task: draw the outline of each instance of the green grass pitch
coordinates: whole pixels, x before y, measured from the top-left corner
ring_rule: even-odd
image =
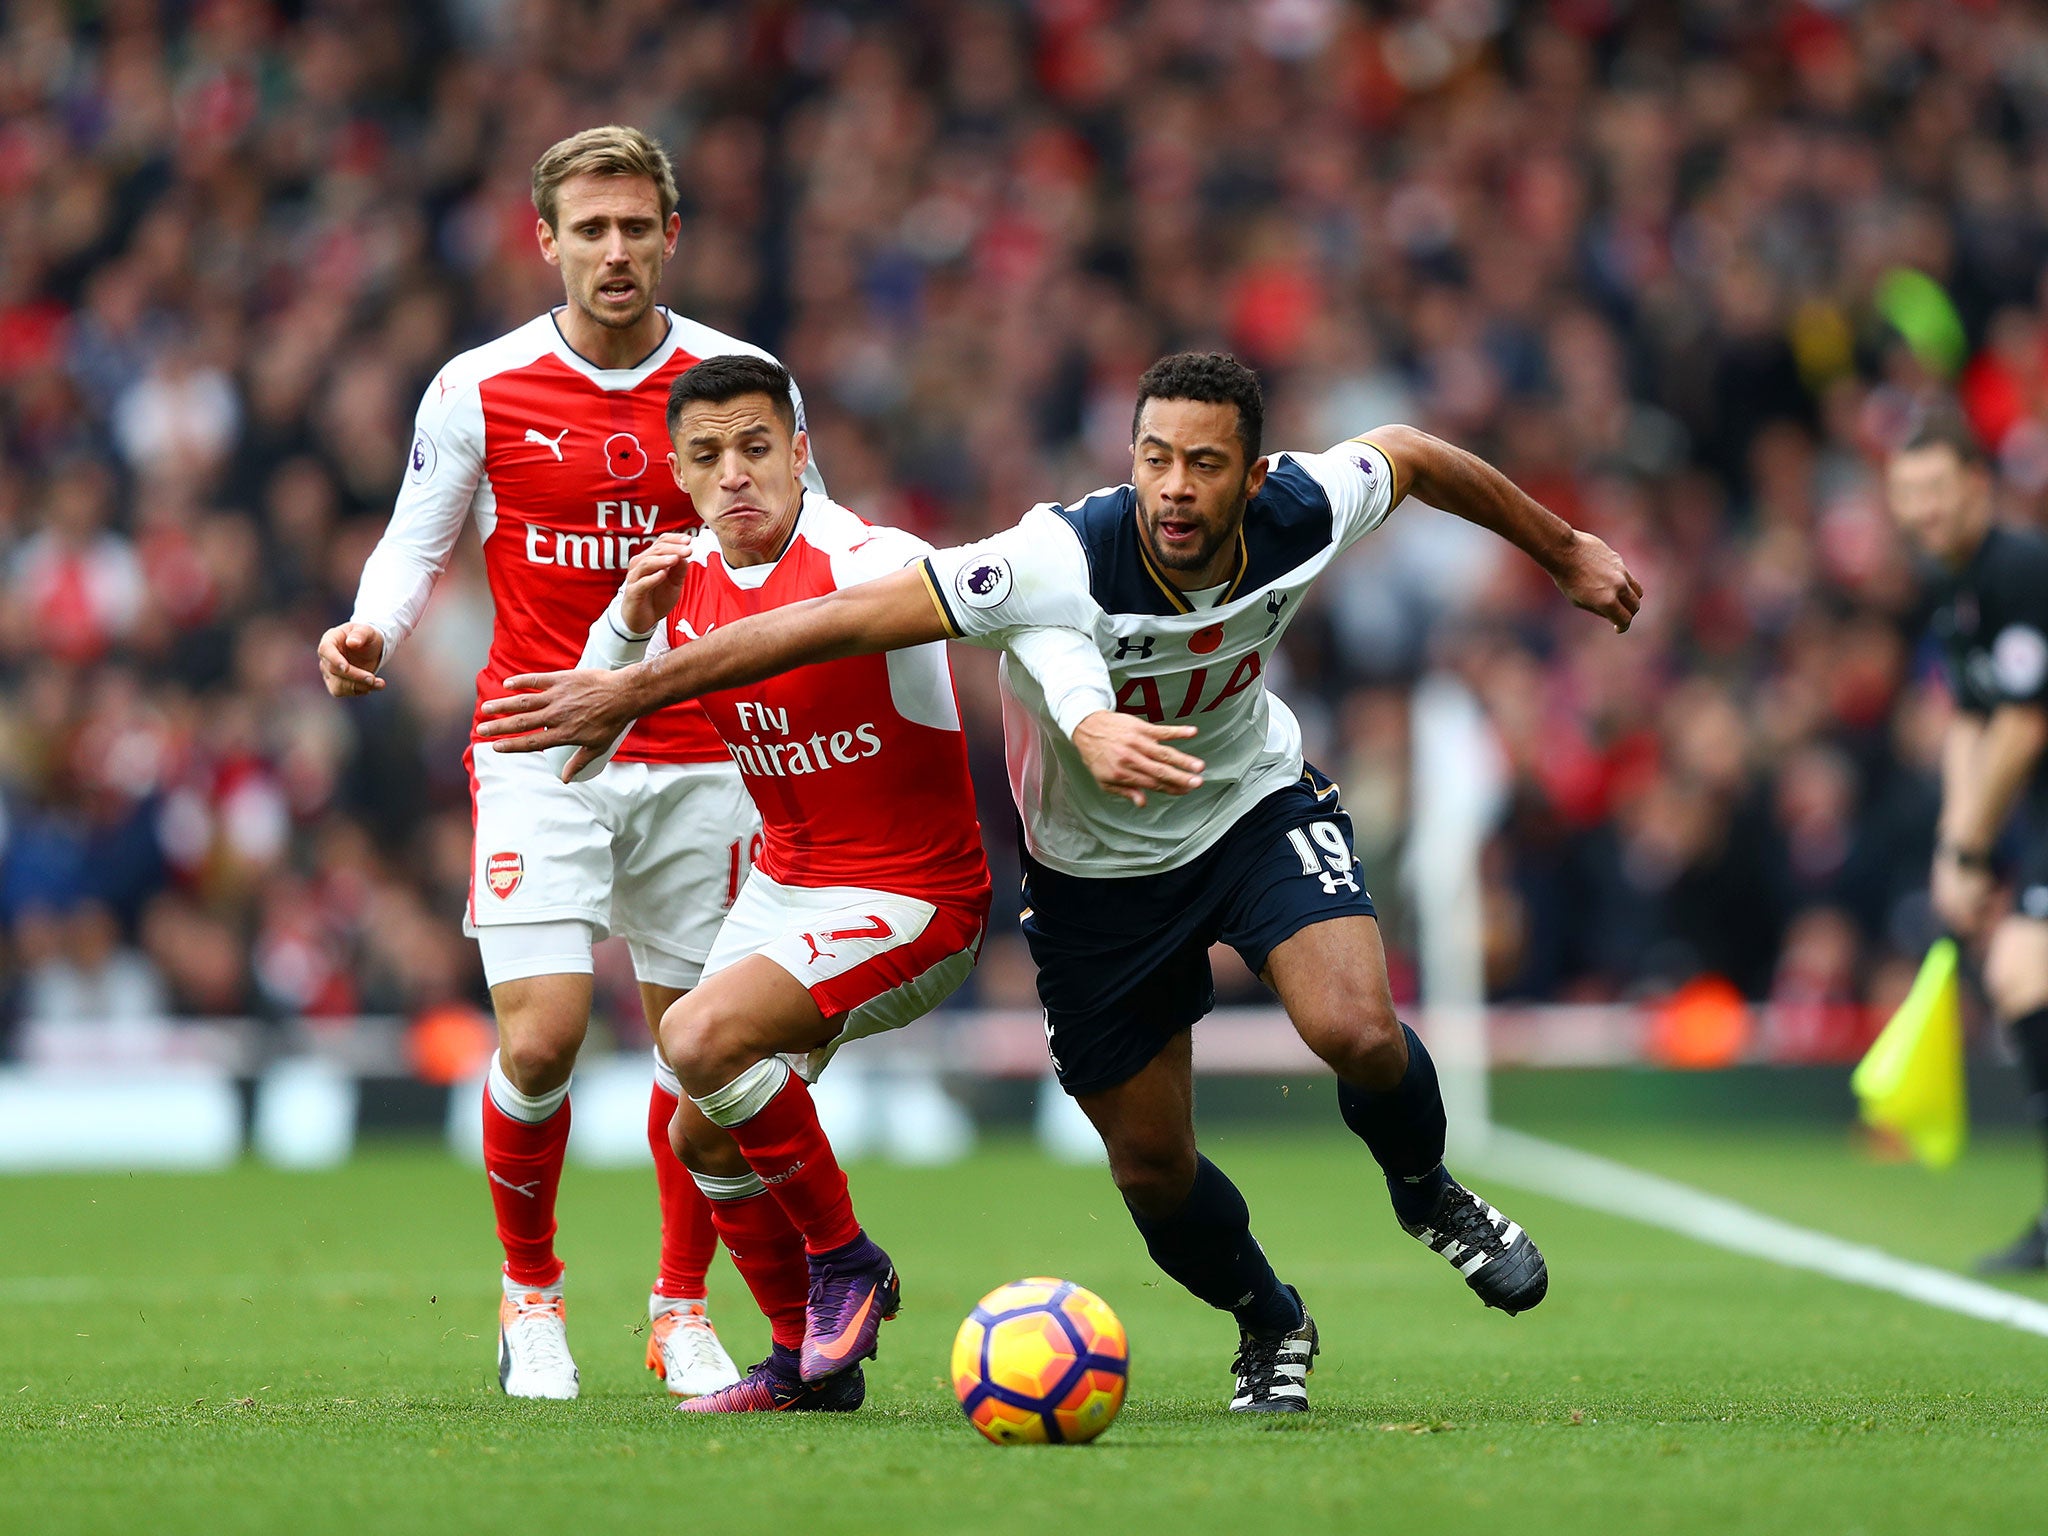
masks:
[[[1232,1327],[1157,1277],[1101,1170],[1051,1168],[1022,1146],[995,1147],[963,1166],[922,1172],[856,1166],[855,1198],[904,1273],[905,1298],[858,1416],[691,1420],[672,1414],[640,1362],[654,1232],[650,1175],[569,1170],[561,1200],[572,1334],[585,1392],[576,1404],[510,1403],[495,1390],[495,1264],[481,1175],[428,1148],[375,1148],[336,1174],[290,1175],[252,1166],[219,1176],[70,1176],[0,1181],[0,1525],[18,1532],[1027,1532],[1037,1536],[1503,1528],[1519,1532],[1943,1532],[2035,1529],[2048,1485],[2048,1341],[1749,1260],[1476,1179],[1545,1244],[1554,1284],[1543,1308],[1514,1321],[1482,1310],[1448,1267],[1397,1232],[1362,1151],[1346,1138],[1218,1135],[1211,1151],[1248,1191],[1267,1250],[1310,1301],[1325,1340],[1308,1417],[1260,1423],[1224,1414]],[[2037,1193],[2038,1154],[2018,1141],[1983,1148],[1946,1178],[1862,1161],[1838,1134],[1616,1132],[1583,1135],[1534,1127],[1831,1231],[1946,1264],[2005,1238]],[[1133,1342],[1132,1395],[1118,1424],[1090,1448],[993,1448],[970,1432],[943,1379],[951,1333],[974,1299],[1001,1280],[1057,1272],[1098,1289],[1122,1314]],[[713,1301],[735,1355],[754,1357],[766,1332],[722,1258]]]

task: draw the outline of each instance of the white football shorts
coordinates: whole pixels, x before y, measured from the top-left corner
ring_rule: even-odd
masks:
[[[506,754],[472,743],[469,761],[475,831],[465,933],[568,921],[588,924],[592,941],[616,934],[628,940],[639,979],[681,989],[695,985],[727,911],[749,879],[760,821],[734,764],[612,763],[588,783],[560,783],[540,754]],[[491,984],[538,972],[507,958],[507,935],[494,931],[483,951]],[[550,957],[547,974],[572,969]]]
[[[838,1023],[839,1031],[825,1047],[786,1058],[807,1081],[815,1081],[834,1052],[848,1041],[903,1027],[935,1009],[965,980],[978,959],[989,910],[989,897],[936,903],[905,895],[847,886],[811,888],[785,885],[757,870],[745,885],[720,929],[702,971],[706,978],[756,953],[777,963],[809,991],[829,1023]]]

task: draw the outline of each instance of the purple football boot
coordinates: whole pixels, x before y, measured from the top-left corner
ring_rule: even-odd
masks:
[[[689,1413],[721,1413],[799,1411],[848,1412],[858,1409],[865,1398],[864,1374],[858,1367],[840,1372],[814,1386],[801,1378],[798,1352],[777,1344],[766,1359],[753,1367],[740,1381],[714,1392],[677,1403],[677,1411]]]
[[[810,1281],[806,1310],[806,1331],[801,1357],[801,1379],[806,1383],[819,1383],[875,1355],[880,1324],[896,1315],[901,1300],[897,1275],[887,1254],[864,1233],[841,1248],[808,1258]]]

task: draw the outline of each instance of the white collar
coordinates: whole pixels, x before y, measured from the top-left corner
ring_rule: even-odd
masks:
[[[558,358],[601,388],[609,391],[628,390],[636,387],[668,363],[680,345],[681,338],[675,315],[665,306],[656,306],[668,324],[662,339],[648,355],[630,368],[604,370],[574,351],[559,328],[558,309],[550,309],[545,318],[551,337],[551,349]]]

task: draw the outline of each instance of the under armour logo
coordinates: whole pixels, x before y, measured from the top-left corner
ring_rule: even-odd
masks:
[[[530,1199],[536,1199],[538,1189],[542,1181],[537,1179],[521,1184],[511,1182],[493,1170],[488,1173],[489,1180]]]
[[[1297,826],[1288,830],[1286,838],[1299,860],[1302,874],[1319,880],[1324,895],[1333,897],[1341,890],[1357,894],[1362,891],[1357,878],[1358,865],[1343,831],[1332,820],[1320,820],[1306,827]]]
[[[524,442],[547,447],[557,462],[561,462],[563,458],[561,442],[569,429],[564,427],[552,440],[535,429],[530,428],[525,431]]]
[[[1114,659],[1122,660],[1135,653],[1139,659],[1151,659],[1155,642],[1155,637],[1148,635],[1136,637],[1120,637]]]
[[[1270,637],[1279,627],[1282,613],[1290,599],[1290,595],[1283,592],[1276,591],[1268,593],[1266,605],[1271,621],[1265,636]]]

